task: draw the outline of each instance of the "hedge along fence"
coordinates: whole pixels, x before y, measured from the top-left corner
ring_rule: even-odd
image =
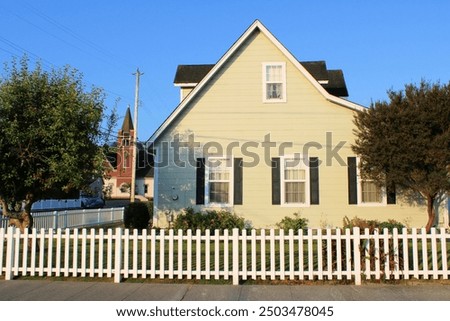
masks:
[[[114,282],[120,282],[123,278],[196,279],[232,280],[233,284],[248,280],[351,280],[358,285],[364,280],[382,280],[420,278],[449,279],[450,235],[445,229],[433,229],[429,235],[422,229],[404,229],[400,232],[395,228],[391,234],[386,229],[372,233],[367,229],[361,231],[358,227],[351,229],[312,229],[295,231],[273,230],[234,230],[215,231],[149,230],[108,229],[110,230],[40,230],[22,234],[14,228],[0,229],[0,275],[4,275],[7,281],[17,276],[26,275],[34,276],[99,277],[113,278]]]

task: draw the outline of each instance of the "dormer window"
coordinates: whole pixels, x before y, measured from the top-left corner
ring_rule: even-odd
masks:
[[[270,103],[282,102],[286,102],[286,64],[283,62],[276,62],[272,63],[263,63],[263,102]]]

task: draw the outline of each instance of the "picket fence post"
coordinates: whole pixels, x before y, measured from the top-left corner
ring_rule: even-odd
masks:
[[[360,241],[360,231],[359,227],[354,227],[353,230],[353,240],[354,250],[353,248],[354,257],[353,255],[354,265],[355,281],[355,285],[361,285],[361,262]]]
[[[239,231],[238,227],[233,229],[232,242],[232,253],[233,257],[232,268],[232,275],[233,285],[238,285],[239,283],[239,253]]]
[[[6,263],[5,280],[9,281],[13,279],[13,269],[15,253],[15,240],[14,236],[15,232],[15,227],[8,227],[7,232],[7,237],[6,258]]]
[[[120,228],[116,228],[115,239],[115,255],[114,276],[114,282],[116,283],[120,283],[121,281],[121,276],[122,256],[122,229]]]

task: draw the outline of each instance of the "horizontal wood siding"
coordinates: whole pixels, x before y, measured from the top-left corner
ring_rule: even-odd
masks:
[[[285,216],[298,212],[309,219],[310,226],[342,226],[343,217],[376,218],[380,220],[395,218],[400,221],[406,221],[413,226],[422,226],[426,219],[423,207],[411,207],[399,204],[390,206],[387,212],[381,207],[370,207],[348,206],[346,158],[354,155],[350,148],[354,138],[352,131],[354,111],[327,101],[300,71],[262,34],[255,32],[242,47],[190,103],[179,116],[158,140],[157,145],[164,141],[171,141],[174,134],[184,135],[186,141],[189,134],[195,134],[195,140],[203,146],[209,142],[216,142],[223,146],[224,152],[230,156],[243,158],[244,162],[249,162],[254,159],[247,154],[257,155],[259,161],[257,166],[243,168],[243,193],[245,200],[242,205],[231,206],[231,210],[251,221],[255,227],[272,227]],[[270,157],[280,157],[278,148],[271,148],[268,156],[261,144],[268,134],[271,140],[279,145],[284,142],[292,142],[292,147],[284,150],[285,155],[297,153],[307,153],[321,160],[320,173],[320,204],[308,207],[296,208],[272,205]],[[158,195],[158,214],[163,220],[166,209],[180,209],[195,205],[195,168],[191,166],[184,168],[170,166],[159,170]],[[263,103],[262,94],[262,66],[263,62],[286,62],[287,80],[287,103]],[[233,143],[241,145],[250,142],[257,143],[259,147],[249,147],[246,152],[237,147],[226,152],[226,147]],[[204,157],[202,147],[195,149],[194,157]],[[333,149],[340,144],[344,144],[336,153],[339,157],[331,157]],[[175,201],[169,196],[174,193],[180,197]],[[183,148],[182,157],[187,157],[187,149]]]

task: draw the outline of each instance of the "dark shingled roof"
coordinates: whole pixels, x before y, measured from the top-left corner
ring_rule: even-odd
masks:
[[[328,72],[326,66],[326,62],[324,61],[308,61],[306,62],[300,62],[301,65],[317,80],[328,80]]]
[[[341,97],[348,97],[348,93],[344,78],[343,71],[341,70],[328,70],[328,80],[329,80],[328,84],[324,84],[322,85],[330,94]]]
[[[206,75],[214,66],[214,64],[206,64],[202,65],[178,65],[174,81],[175,84],[192,83],[196,84],[200,82]]]
[[[348,93],[344,77],[342,70],[327,70],[326,63],[325,61],[307,61],[299,63],[318,81],[328,81],[327,84],[321,84],[323,87],[329,94],[340,97],[348,97]],[[204,64],[202,65],[179,65],[177,69],[174,81],[175,84],[198,84],[208,73],[214,66],[214,64]]]

